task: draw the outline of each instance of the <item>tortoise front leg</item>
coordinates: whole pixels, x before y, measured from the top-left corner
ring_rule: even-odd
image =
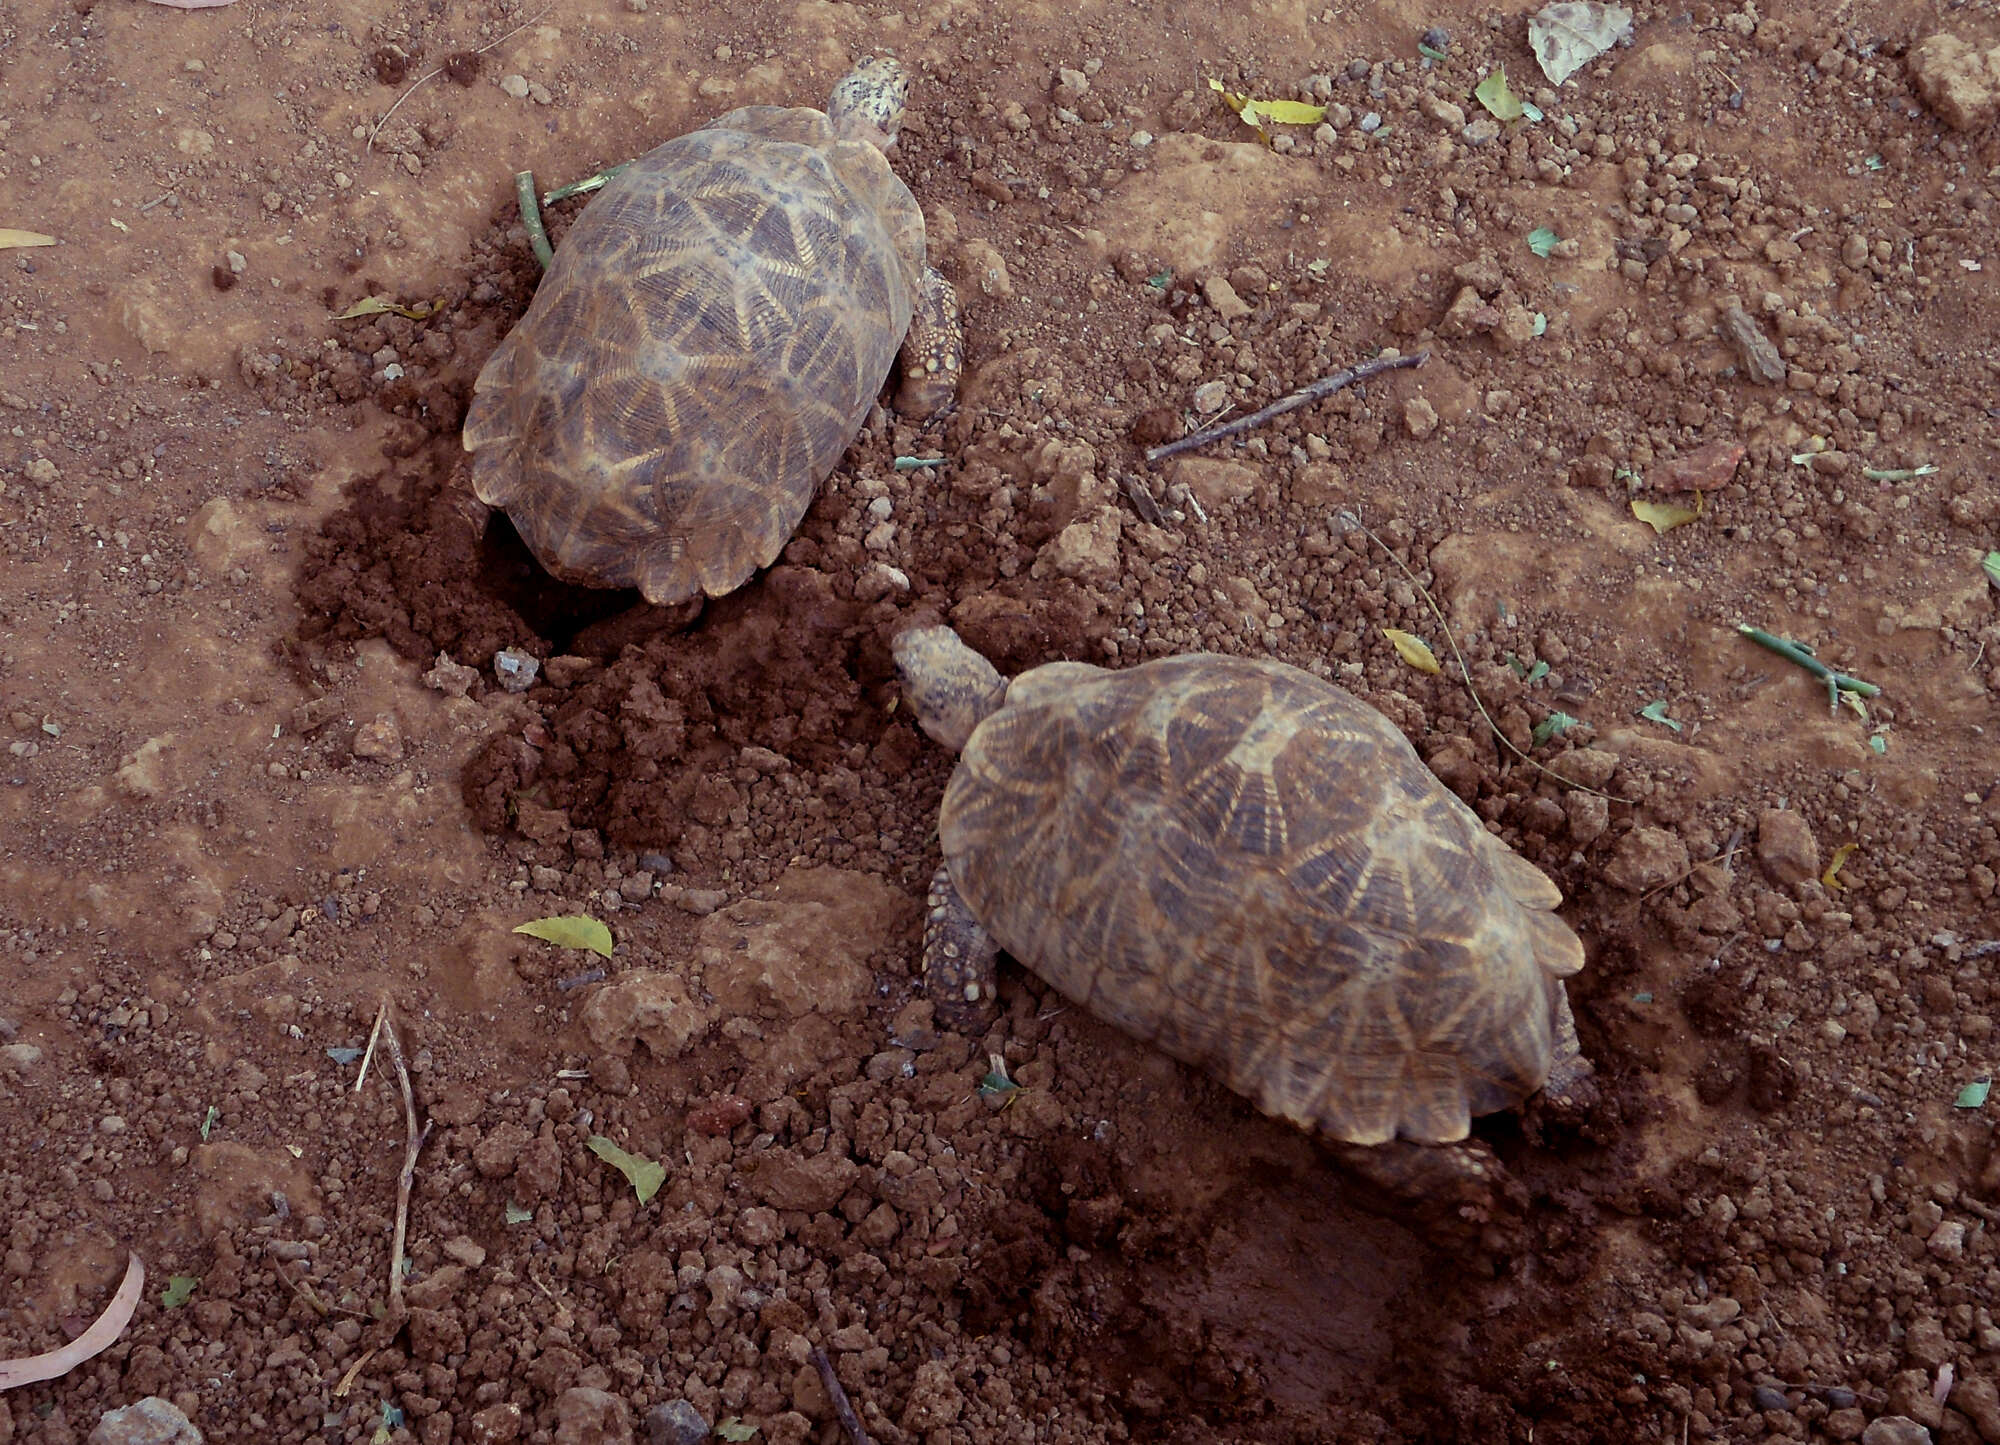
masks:
[[[940,865],[933,877],[927,898],[923,951],[923,973],[926,992],[933,1001],[938,1022],[968,1036],[982,1034],[994,1015],[997,998],[997,946],[973,915],[953,885],[947,865]]]
[[[896,401],[897,409],[912,419],[924,420],[955,401],[963,366],[964,353],[963,330],[955,289],[934,267],[925,267],[923,284],[900,356],[902,380]]]
[[[1422,1239],[1449,1252],[1513,1254],[1521,1247],[1525,1193],[1486,1144],[1474,1138],[1445,1145],[1397,1139],[1373,1147],[1323,1139],[1323,1144],[1362,1187],[1356,1203],[1405,1223]]]

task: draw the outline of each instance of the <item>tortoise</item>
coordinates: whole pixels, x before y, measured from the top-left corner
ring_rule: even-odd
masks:
[[[1265,1113],[1301,1126],[1398,1205],[1430,1199],[1479,1230],[1499,1215],[1505,1172],[1486,1145],[1468,1138],[1472,1117],[1517,1107],[1534,1095],[1579,1108],[1592,1094],[1564,981],[1585,963],[1581,940],[1557,914],[1559,887],[1488,832],[1477,814],[1438,781],[1389,719],[1338,687],[1278,661],[1199,653],[1166,657],[1118,671],[1075,662],[1046,663],[1008,681],[946,626],[917,625],[891,639],[900,688],[927,734],[960,756],[945,790],[938,827],[943,860],[930,885],[923,946],[925,986],[944,1025],[981,1034],[992,1015],[998,949],[1096,1017],[1214,1075]]]
[[[957,300],[948,282],[928,264],[923,213],[887,161],[901,125],[910,83],[894,58],[865,59],[835,85],[826,111],[761,105],[737,109],[640,157],[601,190],[567,233],[528,310],[479,372],[461,436],[479,501],[505,510],[541,566],[560,581],[599,587],[636,587],[650,603],[668,605],[729,592],[774,560],[867,416],[901,351],[900,412],[926,419],[953,399],[963,360]]]

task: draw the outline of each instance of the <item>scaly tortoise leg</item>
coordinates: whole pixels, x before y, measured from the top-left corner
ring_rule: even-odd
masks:
[[[952,883],[947,865],[940,865],[933,877],[927,897],[923,947],[923,973],[926,992],[933,1001],[939,1024],[971,1036],[981,1035],[994,1015],[997,998],[997,945],[976,920]]]
[[[900,357],[902,381],[896,400],[897,409],[911,419],[924,420],[954,402],[963,368],[964,352],[963,330],[956,291],[937,269],[927,266]]]
[[[1366,1206],[1409,1224],[1419,1236],[1449,1250],[1481,1249],[1512,1254],[1521,1244],[1526,1194],[1485,1143],[1474,1138],[1442,1145],[1398,1139],[1372,1146],[1322,1140],[1329,1151],[1362,1185]]]

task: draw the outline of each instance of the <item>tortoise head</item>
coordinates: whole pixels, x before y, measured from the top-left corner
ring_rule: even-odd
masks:
[[[909,79],[901,64],[892,57],[865,58],[835,85],[828,109],[828,118],[834,133],[843,139],[871,141],[886,152],[894,147],[909,92]]]
[[[926,734],[955,753],[961,750],[981,721],[1001,708],[1008,685],[989,661],[966,645],[951,628],[941,625],[911,627],[892,639],[892,652],[902,692]]]

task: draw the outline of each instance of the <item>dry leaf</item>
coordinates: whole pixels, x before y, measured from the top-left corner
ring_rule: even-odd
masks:
[[[0,1361],[0,1391],[61,1377],[106,1349],[121,1336],[131,1320],[142,1295],[145,1281],[145,1268],[136,1253],[131,1253],[123,1280],[102,1313],[92,1325],[69,1344],[37,1356]]]
[[[1474,95],[1479,102],[1494,118],[1504,122],[1519,120],[1525,114],[1522,102],[1509,86],[1504,67],[1487,75],[1475,88]]]
[[[358,319],[381,314],[393,314],[412,320],[425,320],[435,314],[439,308],[435,303],[421,302],[413,306],[407,306],[379,296],[368,296],[357,301],[344,311],[334,317],[339,320]]]
[[[151,0],[152,3],[168,6],[172,8],[190,9],[215,8],[233,3],[235,0]]]
[[[1633,12],[1621,6],[1601,4],[1593,0],[1561,0],[1545,7],[1529,20],[1529,41],[1541,68],[1551,83],[1560,86],[1576,71],[1632,34]]]
[[[1661,534],[1695,520],[1702,514],[1701,494],[1697,494],[1696,507],[1690,508],[1678,504],[1635,499],[1630,503],[1632,514]]]
[[[1406,663],[1417,670],[1428,675],[1441,675],[1442,670],[1432,650],[1421,638],[1400,629],[1384,628],[1383,632]]]
[[[1848,885],[1840,882],[1838,876],[1842,867],[1849,857],[1859,850],[1859,844],[1848,842],[1838,846],[1820,878],[1822,885],[1830,889],[1845,890]]]
[[[1311,125],[1324,121],[1326,110],[1324,106],[1295,101],[1257,100],[1228,91],[1219,80],[1210,78],[1208,83],[1228,107],[1263,138],[1269,139],[1263,127],[1266,121],[1283,124]]]
[[[28,248],[52,246],[57,244],[56,238],[44,234],[18,229],[0,228],[0,249]]]
[[[588,915],[570,915],[539,918],[515,927],[512,932],[524,934],[568,948],[593,951],[609,959],[613,954],[613,941],[608,926]]]
[[[627,1152],[606,1136],[594,1135],[587,1140],[587,1147],[595,1154],[618,1169],[633,1187],[639,1204],[643,1206],[657,1194],[666,1176],[665,1167],[656,1161]]]

